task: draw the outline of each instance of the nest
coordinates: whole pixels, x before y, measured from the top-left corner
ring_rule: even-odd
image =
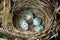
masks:
[[[13,35],[13,39],[10,40],[13,40],[17,38],[17,40],[19,39],[20,40],[20,39],[26,39],[26,40],[35,40],[35,39],[38,39],[41,40],[44,39],[44,40],[50,39],[54,37],[56,37],[54,35],[56,35],[57,34],[57,23],[56,23],[56,18],[55,17],[56,17],[55,13],[52,13],[52,11],[51,11],[50,7],[51,8],[49,4],[42,1],[36,0],[36,1],[30,1],[30,0],[22,1],[20,0],[20,1],[13,1],[14,2],[14,5],[12,6],[12,9],[11,9],[12,10],[11,13],[13,13],[13,14],[11,14],[9,13],[8,15],[12,16],[12,17],[6,16],[7,18],[10,18],[10,20],[7,20],[8,21],[6,25],[8,26],[4,27],[5,30],[8,30],[8,34],[11,34],[11,37]],[[42,19],[42,25],[44,25],[44,29],[41,32],[38,33],[35,33],[35,32],[30,32],[30,31],[21,31],[22,29],[19,27],[20,25],[19,25],[19,20],[21,20],[26,14],[27,11],[31,10],[38,17]],[[10,22],[11,19],[13,20]],[[4,23],[3,25],[5,25]],[[13,16],[12,15],[13,15]],[[6,21],[6,20],[5,20]],[[10,22],[10,23],[9,22]],[[9,24],[8,23],[9,23]]]

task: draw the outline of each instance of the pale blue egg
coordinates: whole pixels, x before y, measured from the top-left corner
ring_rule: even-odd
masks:
[[[36,18],[33,20],[33,24],[37,26],[39,26],[41,23],[41,19],[40,18]]]
[[[34,16],[32,12],[27,12],[26,16],[26,20],[27,20],[31,18],[32,18],[33,20]]]
[[[40,25],[40,29],[43,30],[44,28],[44,26],[42,25]]]
[[[20,23],[22,29],[24,30],[28,30],[28,25],[26,21],[27,20],[21,20]]]
[[[44,27],[42,25],[34,27],[35,32],[41,32],[42,31]]]

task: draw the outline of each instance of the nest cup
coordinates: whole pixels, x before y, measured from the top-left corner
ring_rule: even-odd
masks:
[[[49,8],[49,5],[47,7],[46,4],[45,5],[42,4],[40,7],[35,5],[35,6],[33,5],[32,6],[30,5],[29,7],[27,4],[24,4],[23,6],[18,8],[18,6],[16,7],[16,10],[14,10],[14,16],[13,17],[16,19],[13,19],[14,20],[13,23],[16,29],[19,30],[21,32],[21,34],[23,34],[29,37],[31,36],[32,38],[33,36],[38,36],[39,35],[40,38],[44,38],[44,39],[47,39],[52,36],[53,34],[49,31],[54,29],[54,30],[57,32],[57,31],[56,31],[57,29],[56,29],[57,24],[56,23],[55,17],[56,15],[55,14],[51,12],[51,9]],[[44,26],[44,29],[41,31],[42,32],[36,33],[35,32],[34,33],[29,31],[24,31],[24,30],[22,30],[22,28],[21,28],[19,23],[22,18],[24,18],[28,11],[32,11],[34,15],[35,14],[35,16],[36,16],[42,19],[42,23],[41,24]],[[46,36],[46,37],[41,36],[44,34],[44,36]],[[19,9],[19,8],[21,8]],[[48,37],[48,36],[50,36]],[[16,18],[15,17],[16,17]],[[15,23],[14,23],[15,22]],[[56,29],[56,30],[55,30]],[[50,35],[49,34],[50,34]],[[51,35],[52,34],[52,35]],[[30,36],[29,35],[30,35]],[[32,36],[31,35],[32,35]],[[47,35],[47,36],[46,35]],[[47,38],[46,38],[47,37]]]

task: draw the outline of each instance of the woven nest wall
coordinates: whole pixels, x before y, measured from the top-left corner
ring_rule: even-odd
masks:
[[[35,39],[37,40],[38,38],[39,40],[48,40],[51,39],[52,37],[54,37],[55,34],[57,34],[57,22],[56,22],[56,18],[55,17],[57,16],[55,15],[56,14],[51,12],[51,9],[50,9],[51,8],[50,5],[47,2],[44,2],[39,0],[34,1],[34,0],[31,1],[31,0],[24,0],[23,2],[22,0],[19,1],[15,1],[13,6],[11,6],[12,8],[11,10],[12,10],[11,13],[8,12],[3,16],[2,24],[4,27],[5,30],[7,30],[9,34],[10,33],[13,39],[12,40],[14,40],[15,38],[17,38],[17,40],[27,39],[26,40],[35,40]],[[44,26],[44,29],[40,32],[39,33],[31,32],[30,31],[24,31],[21,28],[19,24],[19,20],[21,20],[22,18],[25,17],[26,14],[26,12],[31,11],[38,17],[42,19],[42,24]],[[6,17],[6,19],[8,18],[8,20],[4,20],[5,17]],[[4,21],[5,21],[5,24]],[[6,22],[8,22],[6,23]],[[9,5],[9,4],[8,4]],[[10,10],[9,11],[10,11]],[[7,15],[8,14],[8,15]],[[12,35],[13,35],[13,36]],[[11,40],[11,39],[10,39]]]

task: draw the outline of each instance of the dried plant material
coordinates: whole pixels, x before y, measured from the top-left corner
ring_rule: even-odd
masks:
[[[54,37],[57,37],[58,33],[57,35],[58,31],[58,30],[56,18],[56,13],[54,10],[52,13],[51,8],[52,8],[50,4],[46,1],[36,0],[3,0],[0,4],[1,5],[0,8],[0,14],[2,14],[2,29],[1,27],[0,32],[1,36],[3,33],[3,36],[7,37],[8,40],[48,40]],[[42,20],[38,19],[34,21],[35,18],[42,18],[40,19]],[[23,19],[26,20],[22,22],[21,20]],[[28,16],[27,14],[28,14],[29,14]],[[34,17],[33,15],[34,13]],[[26,18],[26,14],[27,16]],[[34,28],[35,26],[35,30]],[[21,22],[23,23],[20,23]]]

